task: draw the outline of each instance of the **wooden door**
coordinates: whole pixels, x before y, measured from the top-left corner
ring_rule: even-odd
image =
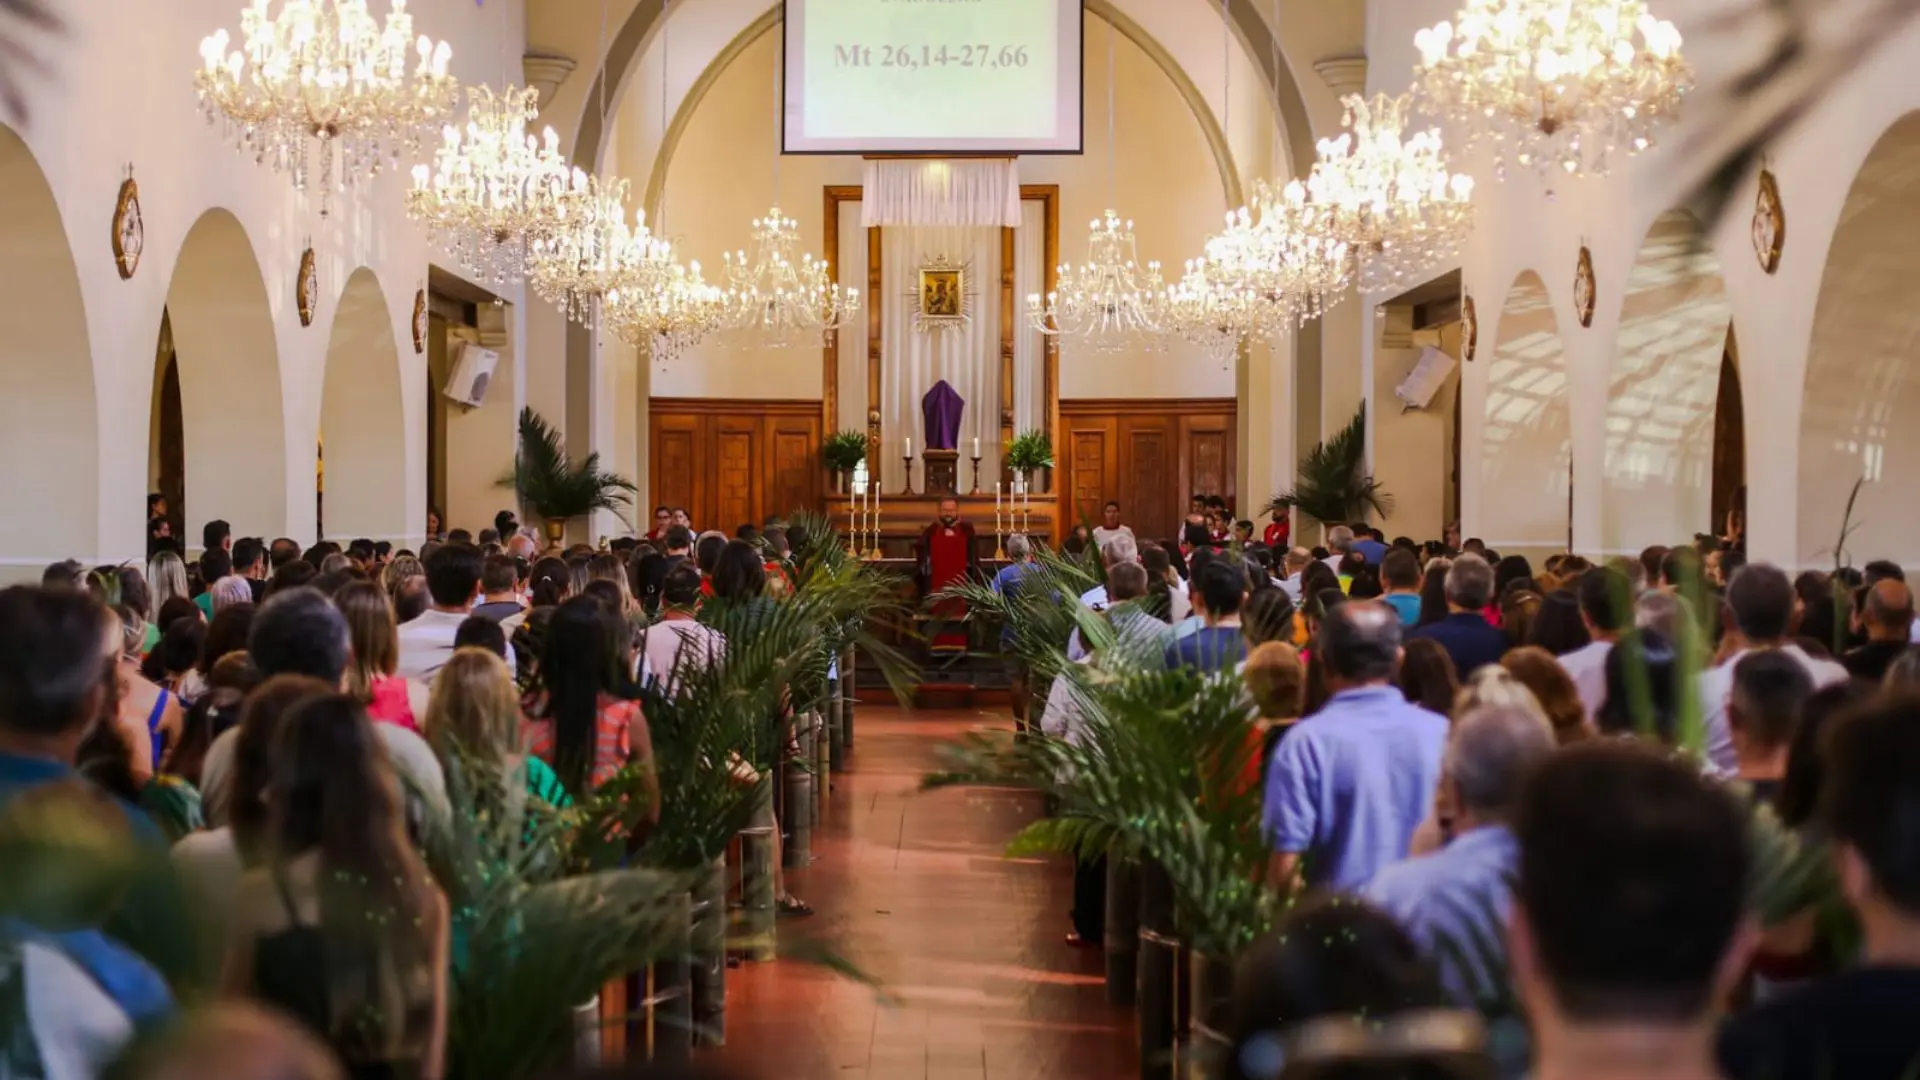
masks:
[[[820,460],[821,424],[818,402],[762,402],[732,399],[653,399],[650,410],[650,503],[687,508],[697,528],[734,533],[741,524],[762,524],[769,518],[819,506],[823,475]]]
[[[760,469],[762,445],[760,426],[756,418],[737,415],[713,416],[714,433],[711,480],[708,487],[712,497],[713,513],[699,520],[702,527],[718,529],[732,535],[740,525],[760,522],[756,512],[761,504],[760,491],[764,479]]]
[[[1136,400],[1070,400],[1062,404],[1061,468],[1064,474],[1063,507],[1067,525],[1099,522],[1103,504],[1110,499],[1120,502],[1123,519],[1141,539],[1177,539],[1191,493],[1222,495],[1246,517],[1250,511],[1236,504],[1236,405],[1232,399]]]
[[[1118,459],[1117,421],[1113,416],[1076,416],[1063,419],[1066,459],[1058,463],[1066,472],[1067,513],[1061,527],[1062,537],[1077,524],[1099,524],[1103,502],[1111,497],[1117,483]]]
[[[1175,506],[1167,497],[1168,492],[1179,487],[1179,455],[1168,417],[1138,416],[1120,420],[1121,438],[1119,472],[1113,495],[1121,504],[1123,518],[1139,538],[1157,540],[1177,537]]]

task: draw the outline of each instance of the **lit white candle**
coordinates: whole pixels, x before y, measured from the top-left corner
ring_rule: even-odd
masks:
[[[980,441],[977,435],[973,439],[973,444],[972,457],[977,458],[981,457],[980,448]]]
[[[911,440],[909,436],[908,438],[903,439],[903,457],[912,458],[911,447]]]

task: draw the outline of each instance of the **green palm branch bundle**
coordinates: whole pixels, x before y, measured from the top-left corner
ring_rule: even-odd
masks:
[[[1173,884],[1177,925],[1183,939],[1200,953],[1229,959],[1274,927],[1289,897],[1265,880],[1270,851],[1259,826],[1261,791],[1240,779],[1250,774],[1260,749],[1248,721],[1252,711],[1239,680],[1228,674],[1207,676],[1111,658],[1128,650],[1123,640],[1112,640],[1100,666],[1070,665],[1062,673],[1081,719],[1067,739],[1034,739],[1020,745],[982,735],[946,750],[951,769],[925,777],[925,787],[986,780],[1033,785],[1055,797],[1058,813],[1029,826],[1009,844],[1009,855],[1051,850],[1091,856],[1116,840],[1122,849],[1164,866]]]
[[[598,510],[609,510],[624,517],[622,511],[630,507],[637,487],[631,480],[602,468],[597,451],[575,462],[570,456],[561,433],[529,406],[520,412],[518,447],[511,472],[500,480],[500,485],[514,488],[521,503],[547,521],[558,521],[584,516]]]
[[[897,700],[908,701],[920,675],[914,663],[887,639],[910,640],[914,635],[904,576],[851,555],[829,516],[809,511],[797,513],[790,520],[808,539],[804,551],[795,551],[793,568],[794,596],[788,601],[801,600],[815,623],[816,633],[807,640],[808,662],[795,702],[810,708],[825,698],[827,663],[853,649],[880,672]]]
[[[573,1008],[591,1000],[605,982],[684,948],[683,932],[676,933],[675,916],[683,920],[687,879],[656,870],[622,869],[574,873],[565,857],[583,820],[577,813],[556,811],[526,793],[523,773],[454,748],[446,756],[448,816],[428,820],[423,844],[433,874],[448,896],[455,927],[455,963],[450,979],[449,1048],[451,1074],[475,1080],[520,1080],[564,1064],[575,1040]]]
[[[1362,402],[1351,421],[1342,429],[1316,445],[1300,460],[1294,488],[1271,499],[1268,510],[1294,508],[1323,523],[1339,523],[1363,519],[1371,515],[1390,516],[1394,500],[1366,469],[1367,406]]]
[[[1099,583],[1099,577],[1086,563],[1063,553],[1041,550],[1023,574],[1018,588],[1010,595],[997,591],[990,583],[964,578],[946,587],[932,598],[936,601],[955,599],[967,602],[968,620],[985,619],[1001,622],[1011,630],[1011,651],[1029,667],[1037,686],[1044,688],[1068,662],[1063,650],[1076,627],[1091,646],[1090,634],[1104,633],[1105,622],[1079,602],[1079,597]]]

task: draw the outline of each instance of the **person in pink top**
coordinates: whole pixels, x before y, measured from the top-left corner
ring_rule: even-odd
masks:
[[[388,593],[371,582],[350,582],[338,591],[333,600],[348,624],[352,657],[346,673],[346,691],[365,706],[368,716],[376,722],[393,724],[417,733],[426,709],[427,687],[396,675],[399,651],[397,625]]]

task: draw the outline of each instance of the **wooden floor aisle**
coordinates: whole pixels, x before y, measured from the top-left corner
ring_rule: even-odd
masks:
[[[1039,811],[1034,793],[994,789],[916,790],[940,743],[980,725],[1011,726],[1006,717],[970,711],[917,712],[865,707],[858,715],[849,771],[837,775],[809,869],[790,872],[790,887],[819,912],[811,919],[782,921],[783,937],[812,936],[831,943],[880,980],[888,1001],[844,977],[789,961],[745,966],[729,972],[728,1047],[702,1056],[754,1080],[1002,1080],[1108,1078],[1135,1072],[1129,1011],[1105,1004],[1100,951],[1067,946],[1071,867],[1063,858],[1011,862],[1000,855],[1007,839]]]

